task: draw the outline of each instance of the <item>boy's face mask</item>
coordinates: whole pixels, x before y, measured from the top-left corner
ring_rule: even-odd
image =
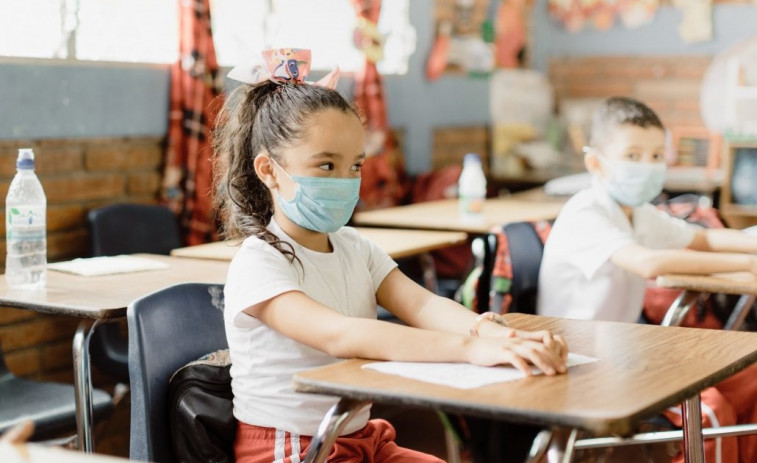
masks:
[[[334,232],[347,224],[359,199],[361,178],[338,178],[291,176],[271,158],[273,163],[289,178],[295,183],[295,194],[291,200],[286,200],[276,191],[277,200],[284,214],[296,224],[306,229],[323,233]]]
[[[664,185],[666,170],[665,162],[642,162],[611,159],[604,156],[597,156],[604,167],[605,175],[600,177],[602,184],[612,198],[620,204],[633,207],[649,202],[661,193]]]

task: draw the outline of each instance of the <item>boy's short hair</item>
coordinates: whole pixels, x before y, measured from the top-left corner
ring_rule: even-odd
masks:
[[[654,127],[664,130],[664,126],[659,118],[651,108],[639,101],[631,98],[623,97],[611,97],[603,102],[593,115],[591,128],[590,145],[595,146],[604,143],[612,130],[620,125],[627,124],[643,128]]]

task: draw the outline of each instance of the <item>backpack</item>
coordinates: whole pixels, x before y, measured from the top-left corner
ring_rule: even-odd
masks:
[[[236,434],[237,422],[233,414],[230,368],[231,364],[227,348],[206,355],[182,367],[173,374],[169,381],[169,418],[172,440],[177,462],[188,463],[212,462],[217,463],[232,463],[234,459],[233,445]]]

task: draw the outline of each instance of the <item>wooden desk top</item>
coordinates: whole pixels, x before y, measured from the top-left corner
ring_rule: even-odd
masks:
[[[47,284],[45,290],[36,291],[22,290],[12,290],[7,287],[4,278],[0,278],[0,307],[20,308],[45,313],[100,319],[116,318],[125,316],[128,304],[136,298],[170,285],[185,282],[225,283],[228,263],[208,260],[176,258],[167,256],[144,254],[137,254],[137,256],[168,262],[171,268],[165,269],[89,277],[82,276],[51,270],[47,271]]]
[[[467,221],[460,218],[457,199],[439,200],[377,210],[356,213],[353,217],[355,223],[362,226],[369,226],[459,231],[478,234],[488,233],[495,226],[511,222],[552,219],[556,218],[566,199],[557,198],[552,201],[537,201],[529,199],[519,199],[515,196],[504,198],[490,198],[485,201],[483,208],[483,219],[474,221]]]
[[[659,287],[714,293],[737,294],[745,294],[757,296],[757,279],[751,272],[734,272],[709,275],[664,275],[657,277],[656,282]]]
[[[600,361],[571,368],[567,374],[552,377],[538,376],[472,389],[460,389],[423,382],[359,368],[369,360],[353,359],[297,374],[293,379],[297,391],[335,395],[348,398],[431,408],[543,425],[557,425],[588,430],[597,434],[629,435],[640,419],[651,416],[672,405],[679,404],[686,398],[757,361],[757,333],[654,326],[611,322],[584,321],[543,317],[521,314],[510,314],[505,317],[510,325],[522,329],[550,329],[565,336],[572,352],[597,357]]]
[[[363,236],[374,242],[383,249],[394,259],[398,259],[415,255],[434,250],[465,243],[467,239],[467,234],[462,232],[427,231],[372,228],[357,227],[356,230]],[[171,256],[205,259],[212,259],[230,261],[239,248],[239,243],[229,242],[216,242],[175,249],[171,251]]]
[[[124,458],[119,458],[111,456],[98,454],[86,454],[82,452],[73,450],[69,450],[58,447],[45,446],[40,444],[27,443],[14,445],[10,444],[0,444],[0,461],[7,463],[48,463],[52,462],[59,463],[124,463],[130,461]]]

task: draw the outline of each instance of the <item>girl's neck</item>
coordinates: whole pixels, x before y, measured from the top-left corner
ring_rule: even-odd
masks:
[[[279,226],[286,234],[303,247],[318,252],[327,253],[333,251],[327,234],[313,231],[301,227],[290,220],[280,211],[274,212],[274,218]]]

